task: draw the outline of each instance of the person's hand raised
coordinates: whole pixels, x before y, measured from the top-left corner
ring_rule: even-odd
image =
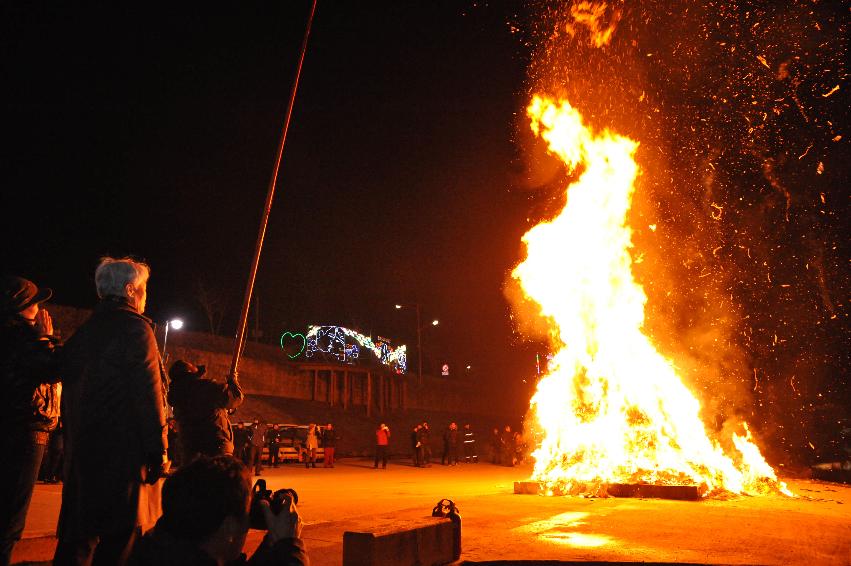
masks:
[[[41,335],[48,336],[53,335],[53,328],[52,319],[47,310],[43,309],[40,309],[35,316],[35,327]]]

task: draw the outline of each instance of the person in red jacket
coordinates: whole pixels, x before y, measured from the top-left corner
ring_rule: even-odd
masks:
[[[387,453],[390,436],[390,431],[386,424],[381,423],[376,432],[376,447],[374,464],[374,468],[378,468],[379,459],[382,461],[382,468],[386,470],[388,458]]]

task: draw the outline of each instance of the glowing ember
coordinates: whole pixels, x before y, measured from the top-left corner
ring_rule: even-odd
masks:
[[[542,482],[550,493],[597,493],[604,483],[696,484],[703,494],[728,492],[755,494],[775,490],[791,495],[764,459],[743,422],[743,436],[734,434],[727,454],[717,442],[711,441],[699,416],[700,403],[683,384],[671,362],[662,356],[642,331],[646,296],[631,274],[631,231],[625,222],[639,169],[634,159],[637,142],[608,131],[595,132],[585,125],[579,112],[568,104],[536,96],[528,109],[532,128],[569,167],[581,174],[568,188],[567,205],[554,220],[537,225],[524,236],[528,257],[512,272],[527,296],[540,305],[541,314],[551,321],[553,342],[559,345],[548,374],[540,380],[531,408],[540,437],[534,454],[534,480]]]

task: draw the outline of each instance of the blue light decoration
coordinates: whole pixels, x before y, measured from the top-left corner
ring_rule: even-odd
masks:
[[[379,337],[375,341],[370,337],[353,330],[338,326],[325,326],[311,325],[305,335],[306,339],[305,357],[309,358],[323,356],[336,358],[338,362],[346,364],[354,364],[358,362],[362,351],[372,353],[377,361],[391,368],[396,373],[401,374],[407,372],[406,345],[401,345],[394,349],[387,339]]]

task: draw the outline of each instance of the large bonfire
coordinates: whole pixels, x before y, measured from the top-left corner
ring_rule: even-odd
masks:
[[[660,354],[643,331],[646,295],[632,275],[631,232],[626,221],[639,168],[634,158],[638,143],[608,130],[594,131],[568,101],[536,96],[527,110],[533,132],[547,142],[550,152],[558,156],[579,178],[567,187],[567,204],[556,218],[533,227],[524,237],[528,257],[512,271],[526,295],[540,306],[540,313],[551,322],[553,337],[559,347],[530,404],[537,437],[533,479],[542,483],[548,493],[597,494],[606,483],[697,484],[704,495],[728,492],[750,494],[778,491],[791,494],[764,459],[744,423],[727,451],[709,437],[700,416],[700,403],[682,381],[671,361]]]

